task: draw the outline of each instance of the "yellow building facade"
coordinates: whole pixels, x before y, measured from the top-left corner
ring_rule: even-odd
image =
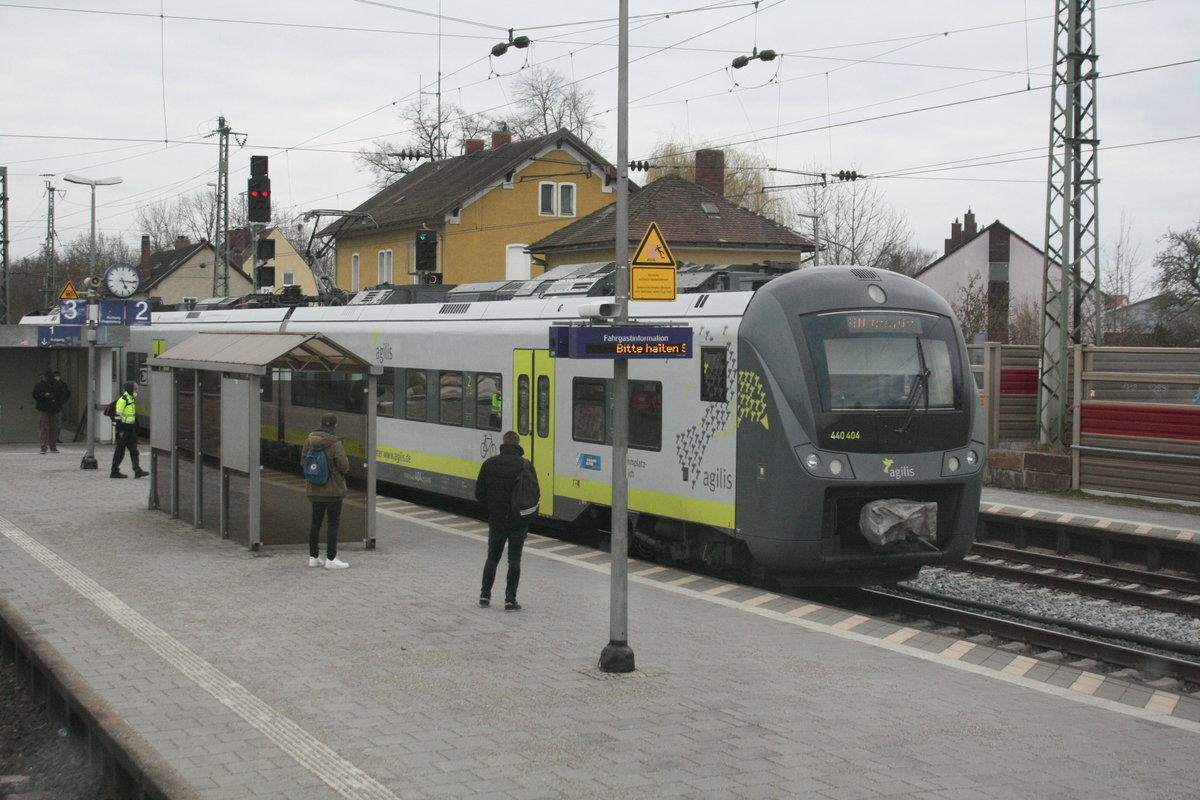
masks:
[[[558,138],[546,136],[543,147],[518,142],[448,160],[440,173],[436,164],[424,176],[414,172],[360,207],[377,219],[378,227],[360,223],[336,235],[336,280],[338,287],[351,292],[384,283],[399,285],[438,282],[457,284],[535,277],[545,270],[532,262],[524,248],[560,228],[615,202],[615,182],[607,165],[574,138],[560,131]],[[434,230],[437,240],[436,280],[415,271],[415,236],[419,230]],[[429,202],[421,209],[421,191],[446,193],[446,183],[461,186],[462,193],[447,203]],[[388,212],[390,203],[399,219],[391,223],[376,217]],[[509,156],[511,169],[496,169],[504,156]],[[414,178],[410,191],[402,185],[408,178]],[[417,207],[415,211],[405,211],[404,203]],[[480,174],[475,182],[472,170]]]

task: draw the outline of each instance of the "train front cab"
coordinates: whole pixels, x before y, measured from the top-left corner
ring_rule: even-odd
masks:
[[[973,539],[979,503],[984,451],[982,422],[961,335],[948,310],[928,289],[903,276],[865,271],[878,276],[889,301],[886,307],[868,299],[869,281],[842,274],[820,283],[778,280],[760,290],[743,320],[739,350],[739,394],[737,526],[752,555],[786,585],[863,585],[911,578],[923,566],[955,561],[964,557]],[[937,517],[933,540],[910,535],[885,546],[865,535],[859,521],[867,503],[896,500],[930,505]],[[742,407],[748,402],[762,406],[758,421]],[[813,296],[821,298],[827,308],[816,308]]]

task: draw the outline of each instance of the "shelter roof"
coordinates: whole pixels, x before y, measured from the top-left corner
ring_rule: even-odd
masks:
[[[277,333],[232,333],[200,332],[148,361],[151,366],[262,374],[270,367],[288,369],[299,372],[323,372],[346,371],[381,373],[383,369],[362,359],[351,351],[319,334]]]

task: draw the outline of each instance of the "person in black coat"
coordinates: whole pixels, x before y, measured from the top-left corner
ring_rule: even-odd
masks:
[[[477,501],[486,504],[489,528],[487,557],[483,571],[479,605],[485,607],[489,605],[497,568],[506,543],[508,547],[508,568],[505,592],[505,610],[520,611],[521,607],[517,600],[517,591],[520,578],[522,551],[528,528],[528,518],[520,516],[513,508],[512,497],[517,475],[522,470],[533,466],[523,457],[524,451],[520,444],[520,438],[516,432],[509,431],[503,434],[499,453],[483,463],[474,487]]]
[[[55,453],[59,452],[57,445],[59,438],[62,411],[71,394],[69,389],[56,370],[47,370],[33,389],[32,396],[39,414],[40,451],[43,455],[48,451]]]

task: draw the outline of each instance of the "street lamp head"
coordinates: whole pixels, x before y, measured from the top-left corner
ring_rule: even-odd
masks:
[[[64,180],[71,183],[90,186],[105,185],[112,185],[122,183],[122,178],[118,177],[112,177],[92,180],[71,174],[64,176]]]

